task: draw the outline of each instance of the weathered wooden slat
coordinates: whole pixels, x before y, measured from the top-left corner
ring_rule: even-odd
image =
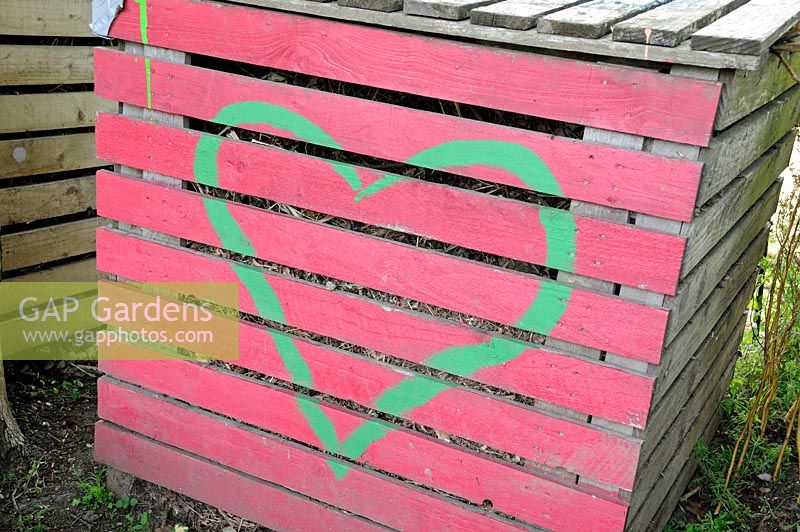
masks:
[[[479,263],[255,208],[145,183],[101,171],[98,175],[100,195],[99,212],[103,216],[213,246],[229,248],[233,251],[342,280],[453,310],[580,344],[648,361],[657,361],[660,355],[667,315],[666,311],[575,288],[531,275],[495,268]],[[222,243],[206,211],[207,204],[212,209],[224,209],[247,236],[246,240],[226,238]],[[605,315],[626,315],[626,330],[622,335],[617,325],[604,319]]]
[[[640,463],[651,460],[658,463],[661,468],[674,451],[674,447],[662,447],[660,443],[661,437],[673,426],[683,421],[678,414],[682,411],[676,405],[683,406],[692,393],[697,390],[703,379],[710,373],[716,379],[730,360],[725,360],[723,364],[721,360],[730,355],[732,348],[738,347],[741,342],[743,328],[747,317],[740,313],[731,317],[731,322],[723,329],[714,331],[714,335],[709,337],[679,375],[660,402],[653,410],[652,421],[644,436],[645,441]],[[637,478],[649,476],[652,472],[640,469]],[[725,336],[717,337],[720,332],[726,332]],[[696,411],[688,414],[696,415]],[[704,405],[700,405],[701,411]]]
[[[657,442],[664,430],[671,425],[672,417],[664,421],[665,416],[669,416],[674,404],[670,402],[670,397],[687,397],[688,393],[683,395],[677,391],[676,386],[681,386],[680,380],[686,377],[686,371],[694,371],[690,368],[702,368],[701,375],[708,367],[701,365],[716,359],[714,355],[703,352],[719,338],[713,338],[721,334],[723,342],[727,339],[732,326],[738,323],[740,315],[735,313],[730,318],[730,324],[717,322],[705,344],[698,349],[684,366],[684,370],[674,383],[667,390],[662,383],[659,388],[660,396],[658,402],[653,404],[653,415],[660,415],[653,423],[648,425],[645,444],[648,454]],[[753,240],[739,258],[729,272],[741,283],[746,282],[755,270],[766,249],[767,239],[767,233],[762,231],[760,235]],[[732,311],[739,311],[743,308],[728,308]],[[688,390],[694,389],[694,384]]]
[[[93,282],[102,277],[97,271],[95,258],[91,258],[59,265],[38,270],[6,279],[7,278],[3,278],[3,282],[11,281],[22,282]]]
[[[307,385],[286,367],[274,335],[292,343],[304,361],[316,391],[367,407],[525,458],[528,462],[581,475],[602,483],[628,489],[632,488],[640,441],[623,438],[589,425],[559,418],[523,405],[478,392],[452,383],[360,357],[290,335],[282,335],[257,326],[241,323],[239,339],[239,358],[232,364],[300,385]],[[410,409],[406,406],[407,394],[425,399],[432,390],[438,390],[423,404],[419,404]],[[404,397],[398,397],[395,388],[404,390]]]
[[[148,3],[148,40],[151,45],[218,57],[431,97],[439,98],[691,144],[706,145],[709,141],[720,93],[720,84],[678,78],[653,72],[488,48],[392,31],[237,6],[197,3],[186,0],[156,0]],[[138,4],[127,3],[110,30],[113,37],[136,42],[142,41]],[[231,31],[240,36],[240,46],[230,48],[228,41]],[[579,94],[582,104],[576,105],[575,94]]]
[[[0,95],[0,115],[3,119],[0,123],[0,133],[8,133],[84,127],[93,125],[96,112],[100,111],[115,112],[118,104],[97,98],[92,92],[67,92],[65,93],[54,93],[7,95]]]
[[[505,0],[494,4],[474,9],[470,12],[470,19],[473,24],[521,30],[527,30],[535,26],[540,18],[556,11],[586,2],[588,0]]]
[[[14,224],[25,223],[86,211],[95,207],[95,176],[86,176],[33,185],[27,185],[0,189],[0,227]]]
[[[483,510],[465,506],[457,501],[319,452],[215,415],[104,377],[98,383],[98,413],[101,418],[160,442],[206,458],[223,465],[365,517],[398,530],[439,530],[451,527],[476,528],[491,527],[495,524],[482,515]],[[329,461],[350,472],[343,478],[336,481],[328,466]]]
[[[404,0],[337,0],[338,6],[358,8],[369,10],[384,12],[393,12],[402,10],[403,6]]]
[[[703,262],[684,278],[679,288],[678,295],[665,298],[664,307],[670,310],[670,320],[667,330],[666,341],[667,345],[677,334],[694,312],[712,291],[727,270],[737,259],[750,242],[758,235],[775,211],[781,184],[778,180],[763,196],[761,201],[757,202],[739,221],[735,227],[723,238],[706,257]]]
[[[750,300],[753,294],[741,288],[749,273],[743,265],[738,264],[728,272],[731,276],[720,283],[684,328],[676,337],[665,351],[662,364],[658,367],[658,377],[653,397],[653,404],[657,403],[697,350],[703,341],[714,328],[719,316],[732,309],[743,309]]]
[[[51,46],[29,45],[12,45],[2,44],[0,48],[0,85],[46,85],[91,83],[93,78],[93,48],[89,46]]]
[[[737,70],[724,72],[721,78],[724,84],[720,108],[717,118],[716,129],[723,130],[785,92],[797,83],[776,55],[770,54],[768,61],[757,71]],[[784,57],[795,72],[800,71],[800,53],[783,53]]]
[[[499,0],[405,0],[403,10],[408,15],[416,15],[451,20],[462,20],[470,17],[470,10],[476,8],[494,3]]]
[[[704,155],[705,165],[698,195],[698,205],[703,205],[758,158],[770,147],[779,141],[800,119],[800,86],[791,89],[714,138]]]
[[[379,226],[395,229],[456,245],[555,268],[568,269],[581,275],[671,294],[675,293],[684,246],[682,238],[546,208],[399,176],[392,185],[360,201],[338,172],[347,165],[270,147],[216,138],[220,148],[218,160],[223,161],[217,174],[218,186],[225,189]],[[98,155],[123,165],[150,170],[189,181],[197,181],[195,159],[199,142],[213,138],[196,132],[136,121],[115,115],[101,114],[97,124]],[[360,177],[364,188],[385,177],[385,173],[361,167],[351,167]],[[565,226],[567,240],[554,238],[545,231],[547,221]]]
[[[85,37],[93,36],[89,26],[91,19],[91,2],[84,0],[61,0],[54,2],[47,0],[0,0],[0,11],[3,15],[0,19],[0,34],[7,35],[40,36]]]
[[[682,495],[696,465],[694,451],[699,441],[709,443],[717,428],[722,413],[713,405],[718,405],[728,388],[735,366],[735,358],[731,353],[726,356],[730,362],[728,368],[715,382],[715,393],[709,398],[706,407],[701,413],[683,426],[692,428],[682,439],[672,439],[671,443],[677,450],[667,466],[652,476],[657,476],[652,489],[642,495],[637,496],[637,504],[628,517],[628,530],[660,531],[651,521],[655,519],[658,523],[667,523],[677,501]],[[694,406],[698,406],[696,401],[690,401]]]
[[[337,439],[342,442],[364,425],[383,435],[352,458],[358,462],[481,504],[486,500],[491,501],[493,509],[515,515],[536,525],[556,530],[619,530],[627,506],[574,486],[569,486],[522,469],[401,427],[361,415],[333,404],[319,402],[311,398],[219,369],[181,361],[150,361],[146,364],[138,364],[134,361],[101,361],[99,365],[104,372],[118,379],[140,385],[154,391],[319,448],[325,448],[303,417],[302,408],[318,408],[332,423]]]
[[[663,501],[683,465],[690,459],[702,434],[703,430],[716,413],[720,402],[726,393],[735,367],[736,359],[735,354],[741,340],[741,329],[737,328],[722,352],[718,354],[717,361],[689,398],[681,398],[681,415],[662,438],[657,447],[657,451],[644,463],[640,465],[640,470],[647,475],[637,479],[637,485],[632,494],[631,507],[639,509],[639,516],[634,516],[631,522],[635,523],[645,518],[648,522],[661,505],[654,505],[651,501]],[[631,530],[645,530],[643,524]]]
[[[84,220],[76,221],[17,233],[5,234],[0,234],[0,266],[4,272],[12,270],[41,264],[93,252],[95,248],[95,229],[105,221],[96,217]]]
[[[593,0],[589,2],[544,16],[538,23],[538,32],[594,39],[599,38],[609,33],[613,25],[624,20],[668,2],[670,0]]]
[[[686,488],[693,477],[697,466],[697,458],[693,452],[686,460],[682,461],[683,467],[679,467],[676,460],[674,468],[680,471],[673,484],[669,489],[666,496],[662,500],[661,504],[657,506],[652,502],[648,500],[648,512],[653,514],[648,523],[646,517],[640,519],[642,526],[646,526],[646,532],[660,532],[666,527],[673,514],[666,509],[675,509],[686,492]],[[717,410],[695,445],[699,443],[709,444],[717,431],[723,416],[721,411]],[[630,515],[629,523],[634,516]]]
[[[693,50],[716,51],[755,55],[763,53],[788,30],[800,20],[800,4],[795,0],[750,0],[748,3],[710,25],[698,31],[692,36],[691,45]]]
[[[324,530],[328,531],[349,530],[372,531],[380,528],[377,524],[323,505],[285,489],[239,473],[198,456],[187,454],[103,422],[95,425],[94,456],[95,460],[114,468],[168,488],[275,530]]]
[[[412,160],[419,166],[437,168],[436,161],[413,156],[438,145],[480,139],[492,139],[504,144],[522,146],[540,157],[565,197],[681,220],[690,220],[693,213],[701,166],[695,162],[674,160],[638,151],[632,151],[444,115],[426,112],[219,72],[155,60],[151,61],[152,105],[156,109],[206,120],[214,120],[220,110],[238,102],[255,101],[280,107],[307,118],[331,136],[345,150],[396,161]],[[95,89],[103,97],[142,106],[147,106],[146,82],[141,73],[141,59],[108,49],[98,49]],[[524,179],[498,167],[476,165],[467,167],[446,168],[450,172],[517,187],[554,192],[545,188],[544,174],[535,173],[535,179]],[[245,127],[291,138],[292,132],[265,124],[241,124]]]
[[[474,346],[477,352],[484,346],[494,346],[487,353],[485,366],[470,375],[473,380],[560,405],[575,411],[584,412],[623,423],[643,424],[653,383],[649,378],[631,374],[604,364],[564,355],[530,344],[516,341],[380,302],[298,281],[257,269],[267,280],[283,310],[284,317],[280,322],[293,327],[304,329],[416,363],[437,366],[432,360],[437,353]],[[114,231],[100,230],[98,234],[99,266],[102,271],[115,273],[126,279],[146,281],[155,276],[161,281],[201,280],[211,282],[241,282],[234,271],[235,263],[217,257],[159,244]],[[258,314],[255,302],[240,283],[240,306],[243,312]],[[519,355],[498,365],[492,363],[493,351],[516,350]],[[173,264],[183,264],[180,270],[172,268]],[[618,393],[619,389],[627,390],[625,394]]]
[[[766,152],[716,196],[700,209],[693,222],[683,226],[680,233],[688,239],[682,273],[687,275],[725,235],[741,217],[775,181],[788,165],[796,135],[793,130]]]
[[[613,26],[613,40],[618,41],[633,42],[651,45],[675,47],[697,30],[711,23],[746,3],[749,0],[707,0],[699,2],[695,0],[672,0],[666,4],[640,14],[630,19],[621,22]]]
[[[18,139],[0,141],[0,179],[90,168],[100,166],[104,163],[95,157],[95,133],[82,133],[80,134],[64,135]]]

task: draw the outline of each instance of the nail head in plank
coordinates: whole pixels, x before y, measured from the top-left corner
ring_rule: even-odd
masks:
[[[755,55],[765,52],[788,30],[800,20],[800,3],[796,0],[751,0],[751,1],[710,25],[696,32],[691,38],[691,47],[695,50],[711,51]]]
[[[596,39],[608,34],[614,24],[665,3],[670,0],[594,0],[588,3],[576,6],[545,16],[538,22],[538,32],[585,38]]]
[[[473,24],[496,27],[500,27],[517,30],[527,30],[535,26],[541,17],[556,11],[582,3],[588,0],[506,0],[498,3],[473,9],[470,13],[470,19]]]
[[[707,0],[699,2],[695,0],[674,0],[666,4],[614,25],[613,30],[613,40],[652,45],[674,47],[684,41],[695,31],[711,23],[747,2],[749,0]]]
[[[416,15],[451,20],[462,20],[469,17],[469,13],[472,9],[494,3],[497,0],[405,0],[403,10],[406,15]]]

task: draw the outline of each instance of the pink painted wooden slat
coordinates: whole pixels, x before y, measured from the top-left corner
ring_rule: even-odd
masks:
[[[252,244],[258,258],[332,277],[497,322],[527,328],[518,321],[525,315],[544,283],[556,286],[555,282],[528,275],[413,247],[238,204],[224,203],[225,207]],[[567,306],[557,324],[547,333],[556,338],[607,351],[655,362],[660,356],[668,314],[664,309],[650,307],[574,287],[569,298],[554,304]],[[214,246],[224,247],[206,213],[203,196],[187,191],[172,189],[102,171],[98,173],[98,212],[102,216]],[[613,317],[625,318],[625,327],[622,331]],[[556,312],[553,307],[542,312]]]
[[[189,455],[100,421],[95,427],[94,457],[99,462],[168,488],[260,524],[274,530],[318,531],[323,530],[334,532],[345,530],[369,531],[379,529],[378,525],[319,504],[286,490],[238,473],[198,457]]]
[[[574,272],[586,276],[674,295],[680,273],[685,243],[683,238],[583,216],[578,216],[533,205],[413,179],[404,178],[373,196],[356,202],[355,195],[329,161],[270,147],[236,141],[223,141],[218,157],[220,188],[385,227],[396,229],[493,254],[557,268],[560,261],[574,253]],[[97,119],[97,155],[102,159],[195,182],[194,158],[201,134],[194,132],[103,113]],[[562,240],[548,241],[539,217],[552,215],[557,223],[574,222],[575,250]],[[384,173],[359,167],[358,172],[365,187],[380,179]]]
[[[499,339],[482,331],[351,294],[328,290],[322,287],[262,271],[284,311],[286,324],[417,363],[423,363],[432,355],[454,347],[475,346]],[[618,422],[642,428],[646,420],[653,388],[652,379],[527,344],[517,357],[500,365],[486,367],[471,375],[474,380]],[[102,228],[97,234],[98,270],[115,273],[130,280],[176,282],[181,281],[240,282],[229,261],[212,256],[172,247]],[[248,292],[240,284],[239,303],[244,312],[257,314],[256,306]]]
[[[558,482],[403,428],[399,427],[388,432],[368,447],[357,461],[480,504],[487,500],[491,501],[493,509],[516,515],[537,525],[556,530],[621,530],[626,510],[625,504],[608,500],[596,493]],[[101,361],[100,369],[116,378],[139,385],[214,412],[281,434],[297,441],[320,447],[320,442],[303,417],[296,395],[286,390],[205,366],[181,361]],[[344,438],[369,419],[331,404],[320,403],[321,408],[336,428],[340,438]]]
[[[355,83],[538,116],[650,137],[705,146],[709,143],[722,85],[634,69],[604,65],[481,46],[293,14],[189,0],[147,0],[147,37],[150,45],[213,56]],[[138,2],[128,2],[110,29],[111,37],[138,42],[142,40]],[[236,36],[235,47],[231,42],[231,36]]]
[[[601,483],[632,489],[641,441],[623,438],[586,424],[557,418],[517,403],[510,402],[451,384],[428,402],[408,412],[395,415],[435,429],[523,457],[527,460],[581,475]],[[315,390],[385,412],[392,406],[378,403],[381,393],[408,379],[410,372],[298,338],[293,337],[295,347],[308,366]],[[285,365],[272,338],[265,328],[243,323],[239,329],[239,357],[232,364],[297,384]],[[575,442],[579,449],[569,456],[560,456],[565,441]],[[447,384],[417,375],[419,385],[414,389],[421,393],[424,388],[423,380]]]
[[[221,108],[243,101],[258,101],[282,107],[307,118],[327,132],[346,150],[402,162],[433,146],[453,141],[487,139],[518,144],[536,153],[551,171],[566,197],[682,221],[689,221],[693,214],[702,165],[696,162],[669,159],[644,152],[631,151],[482,122],[422,111],[216,71],[151,59],[152,105],[155,109],[206,120],[213,120]],[[147,103],[147,88],[140,57],[104,48],[95,50],[95,91],[103,97],[145,107]],[[523,188],[530,186],[508,172],[488,165],[447,169],[453,172],[471,177]],[[243,127],[291,138],[291,132],[257,124],[244,124]]]
[[[450,528],[469,530],[503,527],[506,525],[487,518],[483,509],[467,506],[457,501],[367,469],[338,460],[313,450],[206,412],[198,410],[103,377],[98,384],[98,409],[101,418],[161,442],[190,452],[362,516],[398,530],[445,530]],[[344,478],[336,479],[328,465],[328,460],[334,460],[351,471]]]

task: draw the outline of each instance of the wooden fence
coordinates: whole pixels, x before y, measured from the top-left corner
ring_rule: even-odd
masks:
[[[95,241],[94,233],[97,227],[94,168],[103,165],[95,156],[95,137],[93,128],[97,111],[115,112],[116,104],[101,100],[93,94],[93,47],[102,42],[90,32],[91,0],[68,0],[57,2],[41,0],[0,0],[0,152],[0,278],[30,281],[78,281],[96,278],[94,261]]]

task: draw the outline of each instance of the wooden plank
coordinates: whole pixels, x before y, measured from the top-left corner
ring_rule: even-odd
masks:
[[[653,411],[650,424],[645,432],[643,450],[640,463],[650,459],[662,465],[668,460],[674,448],[658,445],[662,437],[673,425],[686,421],[678,414],[682,411],[675,405],[683,405],[699,387],[704,378],[718,378],[730,360],[725,358],[741,343],[743,328],[747,321],[743,312],[729,317],[731,322],[709,336],[690,362],[685,367]],[[640,469],[638,477],[645,477],[653,473],[653,471]],[[688,414],[694,416],[697,412],[687,411]],[[724,336],[719,335],[724,332]]]
[[[313,285],[256,269],[268,282],[284,312],[274,320],[296,328],[303,329],[412,362],[437,367],[435,355],[461,348],[465,358],[476,355],[487,358],[481,367],[468,376],[473,380],[598,416],[639,425],[643,423],[653,383],[649,378],[631,374],[603,364],[561,354],[533,344],[521,342],[377,301]],[[97,243],[100,269],[132,280],[147,281],[154,276],[163,281],[197,280],[240,283],[240,306],[243,312],[258,314],[255,302],[244,288],[235,271],[236,263],[208,255],[155,243],[110,230],[99,230]],[[495,351],[512,351],[520,353],[515,357],[502,356],[503,364],[495,364]],[[173,264],[185,265],[180,269],[174,269]],[[626,394],[615,393],[624,387]]]
[[[714,345],[726,340],[732,332],[734,327],[743,317],[752,292],[752,287],[746,297],[737,297],[719,319],[704,342],[691,357],[686,357],[681,360],[681,369],[676,368],[677,364],[673,364],[672,375],[661,374],[657,389],[654,393],[654,406],[652,410],[653,420],[648,426],[645,446],[649,454],[665,429],[672,424],[672,417],[676,412],[669,412],[674,406],[677,397],[688,397],[688,392],[684,394],[681,390],[688,386],[690,391],[696,386],[685,382],[696,374],[702,376],[717,356],[718,349],[713,348]],[[768,240],[768,231],[764,231],[752,242],[729,272],[730,277],[724,281],[731,283],[736,288],[747,285],[764,253]],[[740,341],[742,331],[738,332]]]
[[[517,516],[536,525],[555,530],[619,530],[625,517],[626,505],[595,493],[558,482],[517,467],[402,427],[364,416],[330,403],[322,402],[269,384],[215,368],[182,361],[150,361],[146,364],[138,364],[134,361],[103,361],[99,363],[101,370],[114,377],[188,403],[322,449],[326,448],[303,417],[302,408],[315,408],[330,421],[339,448],[334,454],[348,453],[355,461],[467,500],[480,505],[489,499],[494,510]],[[365,430],[378,432],[381,436],[362,449],[347,442],[351,434],[364,434]]]
[[[334,139],[337,145],[349,151],[396,161],[412,160],[417,166],[441,168],[437,160],[414,156],[438,146],[480,139],[491,139],[507,145],[520,145],[540,159],[565,197],[682,220],[691,220],[702,166],[694,162],[674,160],[639,151],[632,151],[486,123],[380,103],[183,65],[151,60],[151,84],[157,89],[151,99],[153,108],[206,120],[217,121],[219,110],[241,101],[256,101],[280,107],[310,120]],[[146,82],[141,73],[141,59],[109,49],[98,49],[95,89],[104,98],[147,106]],[[488,181],[558,194],[540,172],[514,174],[498,166],[479,165],[446,167],[448,171]],[[265,123],[240,126],[285,137],[294,137],[292,132]]]
[[[95,252],[95,229],[106,222],[98,217],[84,220],[76,221],[17,233],[5,234],[0,234],[0,263],[4,272],[12,270],[46,263],[88,253]]]
[[[0,179],[90,168],[103,165],[104,161],[99,161],[95,155],[95,133],[81,133],[77,134],[6,140],[0,141]]]
[[[54,46],[32,45],[17,45],[1,44],[0,49],[0,85],[46,85],[91,83],[93,79],[93,47],[87,46]]]
[[[393,12],[402,10],[404,1],[402,0],[337,0],[338,6],[351,7],[384,12]]]
[[[586,276],[671,294],[675,294],[685,242],[683,238],[608,222],[585,216],[574,216],[566,212],[396,175],[391,176],[395,181],[375,195],[361,200],[342,178],[342,168],[350,168],[359,176],[363,191],[390,174],[362,167],[355,167],[276,148],[231,140],[101,113],[97,125],[98,155],[120,164],[153,171],[192,182],[204,179],[197,172],[195,160],[199,145],[210,142],[219,147],[219,155],[225,161],[216,172],[217,186],[225,189],[409,233],[468,248],[573,272]],[[567,236],[552,236],[564,230]]]
[[[741,339],[740,335],[734,334],[718,357],[714,367],[707,373],[705,378],[688,399],[681,398],[683,406],[680,416],[658,444],[658,450],[644,463],[640,465],[640,470],[647,475],[637,480],[637,488],[632,492],[631,505],[634,515],[639,508],[640,517],[633,517],[633,522],[643,518],[647,512],[654,512],[661,506],[652,503],[656,501],[662,501],[682,467],[692,456],[704,429],[715,414],[722,398],[727,394],[730,381],[735,367],[736,359],[735,355]],[[642,510],[645,505],[652,510]]]
[[[746,3],[749,0],[707,0],[700,2],[696,0],[672,0],[666,4],[640,14],[630,19],[621,22],[613,26],[613,40],[618,41],[633,42],[651,45],[675,47],[697,30],[711,23]]]
[[[708,149],[704,153],[705,165],[698,195],[698,206],[703,205],[759,157],[770,147],[776,143],[800,121],[800,85],[788,91],[713,139]]]
[[[682,226],[681,234],[688,239],[683,268],[684,275],[688,274],[732,227],[741,217],[763,194],[778,177],[781,172],[788,166],[796,134],[792,131],[775,145],[769,149],[755,162],[716,196],[699,210],[693,222]]]
[[[94,456],[95,460],[119,470],[160,485],[267,527],[280,530],[352,530],[371,531],[380,528],[377,524],[321,504],[274,485],[234,471],[196,455],[187,454],[103,422],[95,424]]]
[[[670,0],[594,0],[587,3],[547,15],[540,20],[538,26],[538,32],[585,38],[596,39],[608,34],[614,25],[624,20],[668,2]]]
[[[488,266],[483,264],[276,213],[182,191],[151,185],[102,171],[97,174],[100,194],[99,213],[103,216],[216,247],[237,248],[232,251],[338,279],[526,330],[648,361],[657,361],[660,356],[667,315],[666,311],[579,289],[534,276]],[[206,212],[206,208],[225,210],[247,236],[222,242]],[[605,315],[625,315],[627,324],[625,334],[621,334],[616,323],[603,319]],[[182,217],[174,217],[173,212],[182,212]]]
[[[529,464],[536,464],[585,476],[598,482],[628,489],[632,488],[640,441],[623,438],[589,425],[559,418],[526,406],[404,369],[354,355],[291,335],[286,335],[251,325],[240,324],[239,357],[233,364],[302,386],[313,384],[314,390],[428,427],[525,458]],[[298,377],[284,360],[279,341],[292,343],[308,370],[308,376]]]
[[[95,115],[98,111],[116,112],[117,103],[99,99],[91,92],[66,92],[64,93],[55,93],[0,95],[0,115],[4,118],[0,124],[0,133],[9,133],[85,127],[94,125]]]
[[[757,70],[763,63],[767,56],[755,56],[693,51],[687,41],[675,48],[648,47],[638,44],[613,41],[609,36],[595,40],[548,34],[472,25],[459,21],[445,21],[423,17],[409,17],[402,13],[384,13],[366,10],[347,9],[332,3],[310,2],[306,0],[239,0],[237,3],[303,14],[422,33],[435,34],[508,47],[519,47],[532,51],[544,49],[567,51],[604,57],[613,57],[631,60],[661,62],[672,64],[682,64],[701,67]]]
[[[527,30],[534,27],[541,17],[559,10],[582,3],[588,0],[506,0],[494,4],[474,9],[470,12],[470,19],[473,24],[521,30]]]
[[[97,271],[95,258],[87,259],[38,270],[19,276],[13,277],[8,279],[4,278],[2,282],[93,282],[102,277]]]
[[[95,208],[95,176],[86,176],[78,178],[74,178],[33,185],[27,185],[0,189],[0,226],[31,222],[90,210]]]
[[[656,382],[653,399],[653,404],[659,401],[669,386],[674,381],[705,339],[712,331],[719,318],[728,309],[743,309],[752,297],[752,290],[742,289],[743,279],[750,273],[743,266],[733,269],[733,281],[727,279],[720,283],[711,295],[665,351],[662,364],[658,369],[659,377]]]
[[[717,130],[725,129],[783,93],[792,87],[797,83],[776,55],[771,54],[765,64],[757,71],[738,70],[726,72],[723,76],[724,86],[716,126]],[[795,72],[800,71],[800,53],[783,53],[784,57]]]
[[[671,341],[710,293],[729,268],[759,233],[775,212],[781,185],[779,181],[774,184],[737,224],[714,248],[699,266],[683,279],[678,291],[678,295],[665,298],[664,307],[670,310],[670,321],[667,329],[666,344]]]
[[[748,3],[710,25],[692,35],[691,45],[693,50],[720,51],[734,53],[756,55],[763,53],[788,30],[800,20],[800,5],[794,0],[750,0]]]
[[[237,6],[197,3],[186,0],[157,0],[148,4],[148,41],[151,45],[239,61],[366,85],[631,133],[706,146],[712,130],[720,92],[720,84],[678,78],[649,71],[583,62],[497,49],[392,31]],[[113,37],[136,42],[142,41],[138,5],[128,2],[110,30]],[[240,36],[240,46],[230,48],[227,44],[231,31]],[[581,104],[576,104],[575,94],[580,95]],[[175,32],[174,27],[181,27],[185,31]]]
[[[0,20],[0,34],[9,35],[38,36],[89,37],[94,36],[89,27],[91,20],[91,2],[84,0],[61,0],[54,2],[47,0],[0,0],[0,13],[4,13]]]
[[[403,11],[408,15],[416,15],[451,20],[462,20],[470,17],[470,11],[475,8],[492,4],[498,0],[405,0]]]
[[[455,500],[339,459],[224,418],[105,377],[98,381],[98,413],[101,418],[160,442],[200,456],[223,465],[359,515],[398,530],[439,530],[455,527],[468,529],[493,527],[495,523],[486,517],[482,508],[469,507]],[[350,472],[337,481],[330,473],[329,462]]]
[[[707,444],[712,440],[722,417],[721,411],[716,410],[712,412],[711,419],[703,430],[701,435],[694,442],[687,440],[680,449],[691,447],[688,455],[676,455],[664,471],[666,477],[672,478],[672,482],[661,481],[656,483],[654,493],[648,494],[647,500],[639,508],[638,513],[630,512],[628,518],[628,530],[645,530],[649,532],[656,532],[661,530],[669,520],[676,505],[685,492],[686,487],[691,479],[697,464],[695,455],[693,451],[700,440]],[[730,382],[732,374],[724,376],[726,385]],[[653,519],[658,519],[654,524]]]

